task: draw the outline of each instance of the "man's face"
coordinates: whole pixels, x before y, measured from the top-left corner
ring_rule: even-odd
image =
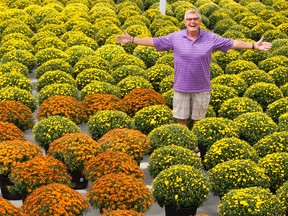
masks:
[[[191,14],[187,14],[185,19],[184,20],[185,25],[188,31],[192,33],[192,32],[196,31],[200,28],[201,20],[198,16],[198,14],[196,13],[189,13]]]

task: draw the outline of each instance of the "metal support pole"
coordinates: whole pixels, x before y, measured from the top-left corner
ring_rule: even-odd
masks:
[[[160,12],[164,15],[165,15],[166,9],[166,0],[160,0]]]

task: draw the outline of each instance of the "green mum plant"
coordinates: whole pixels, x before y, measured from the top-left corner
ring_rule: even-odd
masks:
[[[274,84],[274,80],[272,76],[267,73],[263,70],[256,69],[254,70],[250,70],[241,72],[237,75],[241,78],[248,84],[248,88],[249,87],[254,84],[259,82],[263,82],[270,83]]]
[[[97,43],[100,47],[103,46],[108,38],[113,36],[116,37],[116,35],[121,35],[123,33],[121,29],[117,25],[113,23],[105,28],[103,28],[97,31],[97,32],[94,36],[95,39]]]
[[[118,87],[106,82],[96,81],[94,81],[88,84],[82,89],[81,90],[79,94],[80,94],[80,99],[82,100],[89,95],[97,93],[104,94],[112,94],[120,98],[121,98],[121,95],[120,90]]]
[[[143,133],[145,134],[149,134],[153,129],[165,124],[173,123],[177,120],[174,119],[172,115],[172,111],[168,106],[159,104],[161,105],[153,105],[145,107],[140,110],[136,112],[133,118],[135,122],[135,127]]]
[[[235,61],[239,59],[240,59],[241,55],[237,50],[230,50],[226,53],[224,53],[220,51],[217,51],[213,52],[212,57],[220,67],[224,70],[225,70],[226,66],[227,65],[231,62]]]
[[[123,97],[133,90],[137,88],[140,88],[153,89],[153,86],[150,81],[140,76],[127,76],[127,77],[123,79],[116,85],[119,89],[120,91],[121,97]]]
[[[38,79],[45,73],[48,71],[55,71],[59,70],[67,73],[68,74],[73,75],[71,76],[75,77],[74,72],[74,71],[73,67],[69,64],[68,60],[63,59],[59,58],[60,59],[52,59],[46,62],[39,66],[35,69],[35,77]]]
[[[288,95],[288,83],[284,84],[284,85],[280,87],[280,89],[282,92],[284,97],[287,97]]]
[[[174,74],[170,75],[162,79],[162,80],[159,84],[159,92],[162,93],[169,91],[171,89],[172,89],[174,81]]]
[[[11,73],[6,73],[2,75],[0,75],[1,84],[0,85],[0,89],[6,87],[12,87],[14,86],[27,91],[30,92],[32,92],[32,82],[24,75],[18,72],[9,72]]]
[[[21,33],[13,33],[3,36],[1,40],[3,43],[11,40],[20,40],[25,41],[29,43],[31,43],[31,39],[25,35]]]
[[[222,20],[223,19],[229,19],[233,17],[233,15],[232,11],[229,10],[222,7],[218,4],[220,7],[220,9],[215,11],[211,14],[210,13],[209,20],[209,26],[208,24],[209,29],[212,29],[218,21]]]
[[[1,59],[1,63],[5,63],[13,61],[17,61],[17,62],[21,63],[29,68],[29,69],[31,72],[33,68],[34,69],[37,64],[37,58],[30,52],[26,50],[11,50],[3,55]]]
[[[146,135],[137,130],[129,128],[117,128],[110,130],[101,137],[98,141],[101,145],[102,149],[105,151],[124,152],[133,158],[138,164],[138,166],[143,158],[144,154],[146,154],[150,151],[151,147],[149,141],[150,143],[150,138]]]
[[[142,180],[136,178],[130,175],[127,175],[123,173],[112,173],[105,175],[93,182],[88,189],[86,194],[89,202],[93,208],[98,209],[104,212],[108,210],[125,209],[133,209],[139,212],[146,212],[150,207],[153,203],[153,199],[152,195],[150,191]],[[114,199],[117,198],[117,201]],[[129,191],[129,193],[126,192]]]
[[[276,30],[270,30],[266,31],[263,35],[264,36],[266,41],[271,42],[276,39],[279,38],[288,38],[288,35],[280,30],[278,29],[274,29]]]
[[[4,63],[0,65],[0,74],[11,73],[9,72],[14,72],[22,74],[26,77],[29,78],[30,74],[29,68],[23,64],[17,61],[11,61]]]
[[[269,188],[270,186],[270,178],[265,174],[265,170],[262,168],[255,162],[249,159],[235,159],[233,160],[229,160],[218,164],[214,167],[208,171],[209,181],[211,185],[211,192],[216,195],[222,198],[224,195],[233,189],[237,189],[253,187],[260,186],[258,187]]]
[[[266,114],[270,116],[273,120],[274,122],[278,123],[278,120],[281,115],[288,112],[288,98],[286,97],[279,99],[268,105],[266,110]]]
[[[286,131],[281,131],[279,132],[274,132],[261,138],[258,142],[253,145],[254,148],[257,152],[260,157],[263,157],[269,154],[270,154],[278,152],[288,152],[288,132]]]
[[[195,207],[199,207],[207,200],[209,192],[209,184],[208,180],[203,171],[192,166],[188,165],[175,165],[160,172],[157,176],[152,182],[152,193],[156,201],[161,207],[169,205],[178,208],[182,208],[194,206]]]
[[[239,23],[248,28],[251,29],[255,26],[260,22],[263,22],[263,19],[259,16],[258,16],[253,13],[251,15],[249,12],[249,16],[242,17],[242,18]],[[247,13],[246,15],[248,15]],[[239,16],[238,18],[240,18]]]
[[[49,144],[49,148],[47,154],[63,162],[67,167],[69,171],[83,172],[85,163],[95,156],[101,153],[102,151],[100,144],[94,140],[86,133],[75,132],[73,133],[68,133],[57,139],[53,141]]]
[[[236,216],[240,216],[244,215],[246,216],[261,215],[285,215],[285,207],[281,201],[281,198],[273,194],[268,190],[264,188],[260,187],[248,187],[250,188],[236,189],[232,190],[223,196],[219,205],[218,210],[219,216],[232,215]]]
[[[152,146],[153,150],[155,150],[162,147],[173,145],[180,146],[194,151],[196,146],[197,146],[196,139],[195,135],[185,126],[180,124],[174,123],[171,123],[167,124],[161,125],[153,129],[148,135],[150,139],[150,145]]]
[[[258,66],[254,63],[252,61],[242,60],[238,60],[231,62],[226,65],[225,69],[225,73],[228,74],[239,74],[239,73],[244,71],[258,69]]]
[[[65,83],[76,87],[76,82],[72,75],[60,70],[55,70],[53,71],[46,71],[37,81],[36,85],[36,89],[37,91],[41,91],[44,87],[53,84],[65,84]]]
[[[98,155],[93,157],[87,161],[85,163],[84,170],[83,172],[86,179],[93,182],[94,181],[100,178],[105,175],[112,173],[122,173],[135,177],[135,178],[143,180],[144,176],[144,173],[134,159],[126,153],[124,152],[111,151],[107,151],[99,154]]]
[[[252,99],[258,102],[262,107],[264,111],[266,111],[269,104],[270,104],[284,97],[283,96],[283,95],[279,87],[278,88],[275,84],[269,83],[259,82],[257,83],[256,83],[247,88],[247,89],[243,95],[245,97],[251,98]]]
[[[95,55],[89,55],[91,56],[86,56],[82,58],[80,58],[78,62],[74,65],[74,71],[76,75],[76,76],[82,71],[85,69],[91,68],[95,68],[107,71],[109,71],[110,67],[110,62],[102,58]]]
[[[12,123],[16,126],[23,131],[30,129],[34,126],[34,117],[33,117],[31,109],[27,106],[20,102],[12,100],[2,100],[4,101],[0,101],[0,120],[3,122],[8,122]]]
[[[210,103],[213,107],[215,112],[218,113],[221,106],[226,100],[239,96],[236,90],[232,87],[226,86],[228,85],[218,84],[213,84],[212,87],[211,94]]]
[[[257,65],[258,67],[258,63],[267,58],[268,58],[269,54],[269,52],[264,52],[256,50],[249,50],[251,49],[243,51],[241,55],[241,59],[248,61],[250,61]]]
[[[46,24],[46,25],[41,28],[42,29],[37,29],[38,32],[47,31],[49,31],[55,33],[56,36],[61,37],[65,32],[66,34],[67,30],[64,24]]]
[[[33,113],[36,109],[36,99],[32,94],[32,93],[26,90],[18,88],[19,87],[5,87],[0,89],[0,101],[13,100],[17,101],[22,103],[31,109],[31,110]]]
[[[235,124],[239,127],[239,138],[246,141],[251,145],[253,145],[259,140],[265,136],[277,131],[278,127],[276,123],[266,114],[262,112],[248,112],[242,114],[238,116],[233,120]]]
[[[36,142],[43,148],[47,150],[48,150],[49,146],[50,143],[68,133],[80,132],[81,129],[71,120],[63,116],[50,116],[46,118],[37,122],[32,129],[32,132]]]
[[[142,59],[145,63],[147,67],[148,68],[149,68],[154,65],[159,56],[159,54],[156,50],[156,49],[152,47],[140,46],[142,45],[138,46],[134,49],[133,54],[134,55],[140,59]]]
[[[223,138],[219,140],[212,144],[208,151],[206,152],[203,163],[204,163],[206,169],[208,170],[223,162],[236,159],[249,159],[257,163],[259,159],[257,152],[250,144],[245,141],[235,137],[231,137],[229,138]]]
[[[229,87],[233,87],[237,92],[239,96],[242,96],[244,92],[245,92],[248,87],[248,86],[244,79],[243,79],[235,74],[222,74],[224,75],[220,75],[212,79],[211,82],[212,85],[216,84],[225,85]]]
[[[105,110],[95,113],[88,121],[87,126],[90,133],[93,138],[93,139],[97,140],[100,138],[110,130],[117,128],[128,128],[133,129],[134,127],[134,120],[130,117],[124,112],[123,111],[111,110]]]
[[[286,131],[288,128],[288,114],[286,113],[284,114],[282,114],[279,118],[278,123],[279,127],[279,131]]]
[[[210,67],[210,74],[211,80],[217,77],[217,76],[224,75],[224,70],[215,62],[211,62]]]
[[[76,46],[76,47],[80,46],[84,46],[89,48],[93,50],[96,50],[99,46],[97,42],[93,38],[88,36],[84,33],[80,31],[75,29],[76,30],[72,30],[65,33],[61,36],[61,40],[62,40],[66,43],[68,47],[71,47]],[[93,27],[90,28],[93,29]]]
[[[158,91],[160,90],[160,88],[159,86],[162,80],[166,77],[174,74],[174,68],[168,65],[161,64],[157,64],[147,69],[148,77],[149,80],[152,84],[155,90]]]
[[[82,123],[87,122],[88,118],[86,114],[86,113],[82,111],[86,109],[85,108],[82,103],[78,101],[78,100],[71,96],[70,96],[54,95],[56,96],[52,96],[45,100],[43,102],[39,107],[37,114],[38,119],[41,120],[50,116],[57,115],[66,117],[70,119],[77,124],[81,124]]]
[[[162,171],[174,165],[182,164],[185,165],[189,165],[199,169],[203,168],[201,161],[201,160],[197,154],[192,150],[185,148],[181,146],[173,145],[174,144],[166,146],[160,147],[154,150],[149,159],[148,170],[149,174],[154,178]]]
[[[165,104],[166,102],[162,95],[151,88],[135,88],[125,95],[123,99],[121,101],[121,106],[122,104],[124,108],[125,106],[126,113],[131,116],[134,116],[136,112],[145,107],[158,104]]]
[[[33,46],[30,42],[19,39],[9,39],[11,40],[2,43],[0,49],[0,55],[1,57],[6,53],[12,50],[16,50],[17,49],[22,50],[26,50],[32,53],[33,51]]]
[[[131,54],[125,53],[121,53],[111,60],[111,68],[113,69],[117,69],[119,67],[126,65],[134,65],[138,66],[143,69],[146,69],[146,65],[144,61],[135,56]]]
[[[159,56],[155,63],[156,64],[164,64],[168,65],[172,67],[174,67],[174,54],[172,52],[168,51],[164,52],[161,56]]]
[[[135,65],[124,65],[120,66],[115,69],[109,71],[109,72],[113,77],[116,83],[120,82],[123,79],[129,76],[140,76],[148,80],[148,75],[146,70],[139,66]]]
[[[259,40],[264,33],[269,30],[277,28],[273,25],[273,24],[262,21],[263,22],[260,22],[251,29],[248,33],[248,37],[255,41]]]
[[[192,130],[196,138],[196,141],[199,148],[202,152],[201,154],[201,158],[204,159],[205,152],[209,149],[214,142],[223,138],[236,137],[238,137],[238,128],[233,121],[225,118],[217,117],[207,117],[203,119],[196,122],[193,127]]]
[[[141,12],[137,6],[136,7],[130,8],[125,9],[124,7],[118,11],[118,14],[117,14],[119,21],[120,19],[121,24],[124,24],[126,20],[129,16],[140,15],[141,13]],[[129,3],[128,6],[129,8]]]
[[[288,57],[286,56],[288,56],[287,49],[287,45],[284,46],[279,48],[278,48],[272,51],[271,54],[273,56],[279,56],[280,55]],[[288,31],[286,30],[282,30],[286,32]]]
[[[119,45],[113,44],[106,44],[102,46],[95,50],[95,54],[106,60],[111,61],[113,58],[122,53],[125,53],[125,51],[123,47]]]
[[[277,153],[268,154],[262,158],[258,161],[259,166],[263,168],[265,170],[265,174],[269,177],[271,181],[270,190],[274,193],[284,182],[288,180],[288,153],[286,152],[275,152]]]
[[[34,49],[35,53],[40,52],[38,51],[48,48],[46,47],[51,47],[59,49],[64,51],[65,50],[67,49],[67,44],[61,40],[61,39],[56,36],[52,36],[44,38],[37,43],[34,47]]]
[[[162,94],[162,95],[165,100],[168,107],[172,109],[173,107],[173,101],[174,91],[175,90],[171,89],[163,93]]]
[[[175,26],[176,28],[175,22],[174,24],[172,20],[170,20],[166,19],[165,21],[165,19],[161,17],[162,18],[156,18],[154,19],[149,27],[149,31],[150,30],[152,35],[156,35],[154,34],[162,28],[162,27],[167,28],[171,26]]]
[[[37,66],[39,66],[48,61],[52,59],[61,59],[66,60],[68,59],[68,55],[63,51],[61,49],[55,48],[46,48],[39,51],[35,54],[35,56],[37,60]]]
[[[215,32],[215,33],[220,35],[225,33],[226,29],[227,31],[229,27],[238,23],[236,22],[231,18],[227,19],[220,20],[218,21],[213,28],[213,32]]]
[[[287,198],[288,190],[288,181],[287,181],[283,183],[283,185],[279,187],[276,191],[276,196],[280,199],[283,204],[284,202],[284,204],[286,207],[288,203],[288,196]],[[288,212],[287,206],[286,208],[286,216]]]
[[[76,77],[76,80],[77,86],[80,91],[87,85],[93,82],[94,81],[104,82],[114,84],[115,82],[113,76],[109,73],[107,71],[95,68],[87,68],[89,69],[85,69],[79,73]]]
[[[41,104],[47,99],[52,96],[58,95],[67,96],[71,96],[77,98],[78,98],[78,90],[76,86],[68,84],[69,83],[56,83],[45,86],[41,89],[38,94],[38,103]]]
[[[21,33],[28,37],[32,37],[34,34],[34,33],[30,28],[28,25],[16,18],[12,18],[5,21],[8,22],[5,28],[3,29],[2,34],[3,36],[6,35],[13,33]]]
[[[44,31],[40,32],[36,34],[32,37],[31,36],[31,41],[32,45],[34,45],[35,46],[38,42],[47,37],[54,36],[56,36],[56,34],[52,32],[48,31]]]
[[[288,81],[288,70],[286,66],[280,66],[268,72],[269,75],[274,79],[275,83],[278,87],[282,87],[281,86],[286,84]]]
[[[75,66],[75,65],[81,58],[87,56],[96,54],[95,53],[95,51],[91,48],[87,46],[83,45],[72,45],[74,46],[70,46],[67,50],[66,48],[65,52],[68,56],[67,60],[71,66]]]
[[[258,65],[259,69],[264,70],[266,72],[268,72],[280,66],[288,67],[288,57],[280,55],[277,56],[272,56],[265,59],[259,62]]]
[[[232,120],[236,118],[238,116],[244,113],[251,112],[263,112],[263,109],[259,103],[247,97],[235,97],[225,101],[222,103],[218,112],[218,116],[220,117],[227,118]]]

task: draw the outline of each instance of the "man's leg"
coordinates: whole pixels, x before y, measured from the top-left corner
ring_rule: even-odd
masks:
[[[189,119],[177,119],[178,124],[180,124],[184,125],[188,127],[189,123]]]
[[[188,127],[189,125],[189,119],[191,115],[191,104],[190,93],[185,93],[174,91],[173,102],[173,117],[176,118],[178,123],[184,125]]]

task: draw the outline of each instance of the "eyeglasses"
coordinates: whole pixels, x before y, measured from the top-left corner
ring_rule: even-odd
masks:
[[[197,21],[201,18],[197,17],[195,18],[187,18],[184,20],[189,21]]]

